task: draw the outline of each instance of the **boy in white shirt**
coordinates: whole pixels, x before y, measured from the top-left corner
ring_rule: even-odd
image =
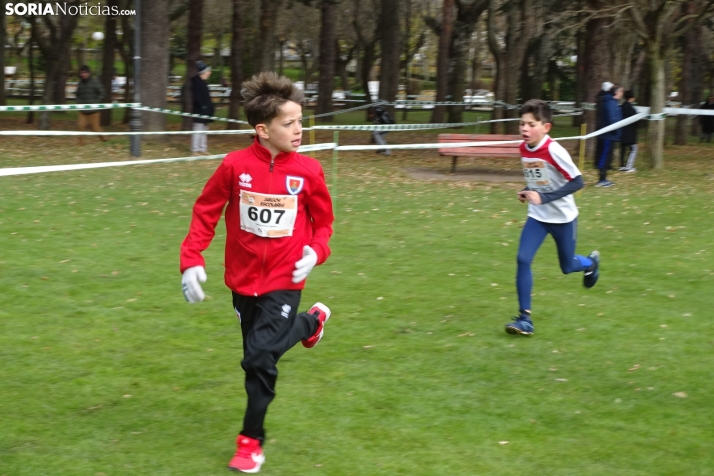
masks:
[[[595,285],[599,276],[599,252],[594,250],[588,257],[575,255],[578,211],[572,194],[584,186],[582,175],[565,149],[549,137],[548,133],[552,127],[552,110],[548,104],[540,100],[529,100],[521,108],[520,132],[524,140],[520,147],[523,168],[528,187],[518,193],[518,199],[523,203],[528,202],[528,217],[522,231],[517,258],[516,284],[519,301],[519,315],[505,327],[508,334],[529,335],[535,333],[531,316],[531,296],[533,285],[531,265],[537,251],[548,234],[552,235],[556,243],[561,270],[565,274],[584,271],[583,285],[588,288]]]

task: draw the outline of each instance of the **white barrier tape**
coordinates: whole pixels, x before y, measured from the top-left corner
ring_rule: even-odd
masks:
[[[302,119],[317,118],[324,117],[351,112],[364,109],[379,105],[383,105],[387,103],[379,101],[368,104],[364,104],[364,105],[342,110],[338,111],[334,111],[332,112],[309,116],[306,116]]]
[[[141,136],[148,135],[170,135],[203,134],[221,135],[222,134],[234,135],[249,134],[255,134],[255,130],[251,129],[246,129],[242,130],[216,130],[194,131],[171,131],[149,132],[145,131],[135,132],[128,131],[124,132],[96,132],[74,131],[29,131],[25,130],[17,131],[0,131],[0,136],[92,136],[130,136],[137,135]]]
[[[187,117],[206,119],[217,121],[236,123],[243,124],[249,124],[245,121],[219,117],[215,116],[202,115],[198,114],[188,113],[167,109],[144,106],[134,106],[134,109],[145,111],[162,113],[166,114],[177,115]]]
[[[499,122],[520,121],[520,118],[507,118],[503,119],[499,119],[478,121],[457,123],[440,123],[418,124],[389,124],[367,125],[319,126],[314,126],[311,128],[305,128],[302,130],[340,130],[363,131],[380,131],[393,132],[419,130],[426,130],[452,128],[464,127]],[[572,113],[555,115],[554,117],[566,117],[579,115],[583,112],[576,112]]]
[[[131,161],[95,163],[74,164],[51,166],[24,167],[0,169],[0,177],[5,176],[22,175],[40,173],[63,171],[125,166],[187,161],[206,160],[216,159],[225,157],[225,153],[220,155],[216,155],[192,157],[186,157],[162,159],[155,159]]]
[[[228,154],[216,154],[218,155],[198,156],[184,157],[161,159],[153,159],[130,161],[126,161],[95,163],[73,164],[50,166],[20,167],[14,168],[6,168],[0,169],[0,177],[5,176],[25,175],[29,174],[76,170],[82,170],[100,168],[114,167],[136,165],[143,165],[176,162],[206,160],[222,159]],[[297,152],[302,153],[323,150],[334,149],[337,143],[323,143],[306,146],[301,146]]]
[[[337,148],[337,143],[323,143],[319,144],[309,145],[304,146],[300,146],[297,151],[299,153],[311,152],[315,151],[326,150],[331,150]]]
[[[509,141],[491,141],[471,142],[418,144],[406,144],[384,145],[355,145],[339,146],[335,150],[342,151],[371,150],[394,149],[430,149],[453,148],[491,146],[498,145],[519,143],[524,142],[521,140],[513,140]]]
[[[216,159],[225,157],[226,154],[208,156],[142,160],[137,161],[111,162],[88,164],[76,164],[52,166],[25,167],[0,169],[0,176],[22,175],[27,174],[61,171],[133,165]],[[520,139],[510,141],[494,141],[424,144],[365,145],[353,145],[339,146],[335,143],[326,143],[300,147],[297,152],[304,152],[334,149],[338,151],[374,150],[393,149],[431,149],[491,146],[495,145],[521,143]],[[629,118],[625,119],[605,128],[593,132],[584,136],[553,138],[557,141],[589,139],[638,121],[646,117],[649,113],[641,112]],[[41,132],[61,132],[59,131],[37,131]],[[239,132],[237,131],[219,131],[223,132]],[[100,133],[86,133],[101,135]]]
[[[137,107],[141,105],[138,103],[107,103],[103,104],[76,104],[54,105],[37,105],[15,106],[0,106],[0,112],[7,111],[45,111],[68,110],[95,110],[110,109],[132,107]]]

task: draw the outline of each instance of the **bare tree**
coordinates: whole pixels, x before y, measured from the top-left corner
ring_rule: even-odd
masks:
[[[117,39],[116,31],[117,27],[117,17],[110,15],[105,17],[105,36],[102,48],[102,72],[101,79],[105,92],[104,103],[112,103],[112,80],[115,74],[114,67],[114,62]],[[101,111],[101,124],[105,126],[111,125],[111,121],[113,109],[106,109]],[[108,6],[118,8],[119,0],[108,0]]]
[[[511,108],[518,103],[518,90],[520,74],[529,43],[536,33],[536,24],[529,20],[533,14],[535,5],[534,0],[507,0],[502,5],[505,23],[505,30],[502,34],[497,31],[496,14],[498,0],[489,0],[488,32],[490,49],[496,61],[497,71],[495,86],[495,98],[506,103],[508,108],[500,107],[494,107],[493,119],[514,118],[517,110]],[[516,121],[505,122],[505,129],[507,133],[515,134],[518,130],[518,125]],[[499,133],[504,129],[503,122],[493,122],[492,127],[492,133]]]
[[[123,16],[120,18],[121,24],[121,36],[117,38],[117,47],[123,63],[125,80],[124,91],[124,102],[127,103],[133,102],[133,81],[130,79],[133,78],[133,66],[134,48],[133,43],[134,33],[134,29],[129,20],[130,16]],[[126,108],[122,124],[128,124],[131,118],[131,109]],[[121,9],[129,9],[134,2],[131,0],[123,0],[121,3]]]
[[[186,73],[182,90],[183,105],[182,110],[189,113],[193,112],[193,100],[191,88],[191,80],[197,73],[196,62],[202,58],[201,53],[201,41],[203,22],[203,8],[204,4],[203,0],[191,0],[189,4],[188,27],[188,38],[186,62]],[[182,122],[182,126],[183,130],[191,130],[193,125],[193,118],[185,116]]]
[[[318,97],[316,111],[317,114],[324,114],[332,111],[332,96],[334,88],[334,83],[336,52],[335,46],[336,42],[336,21],[337,3],[333,0],[322,0],[321,5],[321,31],[320,35],[319,72]],[[323,119],[330,121],[332,120],[332,116],[328,116]]]
[[[6,33],[5,8],[5,0],[0,0],[0,21],[0,73],[2,74],[2,78],[0,78],[0,105],[4,105],[6,101],[5,96],[5,82],[4,78],[5,58]]]
[[[684,106],[698,104],[702,97],[703,87],[703,72],[700,48],[703,43],[701,27],[694,26],[680,38],[681,52],[681,73],[678,91],[680,99]],[[686,145],[689,132],[696,134],[698,121],[693,121],[693,130],[686,126],[690,119],[684,115],[677,115],[674,144],[679,145]],[[685,7],[688,15],[693,15],[696,11],[696,2],[690,0]],[[690,18],[688,22],[694,22],[695,18]]]
[[[243,45],[242,40],[241,17],[242,0],[232,0],[232,24],[231,28],[232,32],[230,64],[231,74],[231,90],[228,117],[235,120],[239,120],[240,101],[241,97],[240,93],[243,76],[242,73],[242,63]],[[237,129],[239,124],[227,122],[227,129]]]
[[[377,46],[381,39],[379,25],[380,25],[381,9],[376,0],[368,2],[357,0],[353,0],[353,9],[354,13],[352,23],[357,39],[358,48],[361,50],[361,56],[357,73],[359,77],[362,88],[366,95],[367,102],[371,102],[369,87],[369,83],[372,78],[372,73],[375,63],[379,57]]]
[[[436,94],[436,102],[445,101],[448,89],[449,69],[449,55],[451,47],[451,41],[456,14],[455,0],[444,0],[442,7],[442,21],[438,32],[439,40],[437,63]],[[444,118],[445,106],[437,106],[434,107],[431,119],[431,123],[440,123],[444,122]]]
[[[379,98],[392,103],[396,98],[398,92],[400,76],[400,60],[402,44],[400,40],[400,13],[402,0],[382,0],[380,22],[382,56],[380,66],[380,75]]]
[[[632,28],[640,37],[644,43],[647,54],[648,71],[650,76],[650,95],[649,99],[650,113],[656,117],[663,113],[666,99],[666,90],[665,65],[668,54],[675,40],[699,23],[704,15],[710,13],[714,4],[714,0],[698,0],[695,5],[695,13],[688,13],[684,7],[691,0],[633,0],[621,6],[632,21]],[[663,151],[665,135],[665,120],[650,120],[647,128],[646,145],[650,166],[655,169],[664,167]]]
[[[45,71],[45,82],[43,98],[43,104],[63,104],[65,100],[65,88],[70,60],[70,53],[72,34],[77,25],[78,15],[61,14],[56,16],[56,20],[47,16],[32,16],[27,18],[31,25],[33,39],[40,49],[44,61]],[[50,113],[45,111],[40,114],[38,129],[47,130],[50,126]],[[77,6],[79,0],[75,0],[67,5]]]
[[[255,43],[254,72],[269,71],[274,71],[275,67],[275,30],[278,19],[278,13],[283,0],[260,0],[259,21],[259,37]]]
[[[168,0],[153,0],[141,2],[142,13],[141,18],[141,42],[142,46],[141,57],[141,96],[142,104],[151,107],[165,108],[167,101],[166,93],[168,85],[169,65],[169,31]],[[166,126],[166,115],[152,112],[143,112],[142,120],[145,131],[164,131]]]

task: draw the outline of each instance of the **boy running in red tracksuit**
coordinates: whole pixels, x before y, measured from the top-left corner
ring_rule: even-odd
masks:
[[[226,203],[225,216],[227,231],[225,259],[225,283],[232,291],[234,308],[241,324],[244,356],[241,365],[245,372],[245,387],[248,399],[242,430],[238,436],[236,453],[228,465],[229,469],[256,474],[265,460],[261,447],[265,439],[264,421],[268,405],[274,399],[278,359],[300,341],[309,349],[320,341],[331,310],[318,302],[306,313],[296,313],[307,276],[315,265],[323,263],[329,256],[328,240],[332,234],[333,215],[332,204],[320,163],[315,159],[295,153],[301,142],[303,93],[286,78],[273,73],[260,73],[242,85],[247,120],[256,130],[255,142],[247,148],[228,154],[208,182],[195,204],[189,232],[181,247],[180,265],[184,296],[189,303],[196,303],[205,299],[200,283],[207,280],[201,252],[209,246]]]

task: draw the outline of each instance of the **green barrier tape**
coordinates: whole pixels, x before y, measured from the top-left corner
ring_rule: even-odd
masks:
[[[244,121],[214,116],[203,115],[176,111],[169,109],[158,108],[146,106],[135,106],[134,109],[152,112],[156,112],[175,115],[187,117],[206,119],[217,121],[236,123],[243,124],[248,124],[248,122]]]

